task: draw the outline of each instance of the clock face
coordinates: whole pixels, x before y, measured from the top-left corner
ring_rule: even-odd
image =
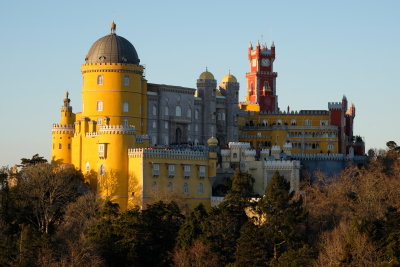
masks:
[[[269,59],[265,58],[263,58],[261,62],[262,66],[265,66],[266,67],[270,65],[270,63]]]

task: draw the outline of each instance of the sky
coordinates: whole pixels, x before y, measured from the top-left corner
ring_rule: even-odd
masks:
[[[98,39],[108,34],[110,24],[114,19],[117,26],[117,34],[126,38],[135,46],[142,64],[146,67],[145,77],[149,82],[183,86],[195,88],[197,78],[207,66],[219,82],[229,71],[236,76],[240,85],[240,99],[244,101],[245,75],[250,66],[247,57],[248,42],[266,42],[269,47],[274,40],[276,47],[276,58],[273,71],[278,72],[277,87],[279,105],[284,111],[289,105],[291,110],[312,109],[328,109],[328,102],[339,102],[344,94],[356,107],[356,113],[354,134],[364,137],[367,148],[384,148],[387,141],[392,140],[400,144],[399,102],[400,96],[400,76],[399,72],[400,52],[400,1],[339,0],[333,1],[319,1],[220,0],[192,1],[188,0],[152,1],[135,0],[125,1],[3,1],[0,5],[2,31],[0,45],[1,56],[0,73],[0,166],[18,164],[23,157],[30,157],[36,153],[49,159],[51,152],[51,126],[60,120],[60,109],[65,91],[69,91],[74,112],[81,111],[81,79],[80,67],[92,44]]]

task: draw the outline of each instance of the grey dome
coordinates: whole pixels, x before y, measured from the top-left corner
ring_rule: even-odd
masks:
[[[110,34],[99,39],[93,44],[88,53],[85,59],[85,63],[116,63],[139,64],[140,61],[137,53],[133,45],[126,39],[113,33]]]

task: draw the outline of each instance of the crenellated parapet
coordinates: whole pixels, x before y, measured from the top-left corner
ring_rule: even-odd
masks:
[[[102,125],[100,126],[99,127],[99,133],[102,134],[121,134],[134,135],[135,133],[135,127],[132,125],[128,126],[120,125]]]
[[[246,142],[229,142],[228,145],[230,149],[250,149],[250,143]]]
[[[57,124],[53,124],[52,129],[52,134],[73,134],[74,132],[74,125],[72,124],[59,124],[55,123]]]
[[[180,150],[176,150],[158,149],[136,148],[130,148],[132,149],[128,149],[128,154],[129,158],[141,158],[139,157],[148,158],[154,158],[173,159],[200,160],[204,160],[208,159],[208,152],[206,151],[202,151]]]
[[[266,169],[283,170],[287,170],[300,169],[300,161],[298,160],[285,160],[279,161],[281,160],[277,160],[273,161],[264,161],[264,166]]]
[[[293,154],[291,155],[292,159],[305,160],[336,160],[341,161],[345,159],[347,157],[343,154],[331,153],[330,154],[324,153],[320,153],[318,154]]]
[[[329,110],[336,109],[342,109],[342,103],[340,102],[329,102],[328,104],[328,108]]]

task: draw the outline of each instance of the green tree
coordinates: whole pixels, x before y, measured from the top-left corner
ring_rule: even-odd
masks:
[[[207,218],[208,214],[203,204],[199,204],[190,214],[186,219],[184,223],[181,227],[178,233],[177,244],[177,248],[188,248],[192,246],[194,241],[200,237],[203,233],[201,225]]]
[[[38,164],[43,163],[47,163],[47,160],[42,157],[38,155],[40,154],[34,154],[31,159],[26,158],[22,158],[21,160],[21,164],[17,166],[24,168],[23,169],[29,166]]]

